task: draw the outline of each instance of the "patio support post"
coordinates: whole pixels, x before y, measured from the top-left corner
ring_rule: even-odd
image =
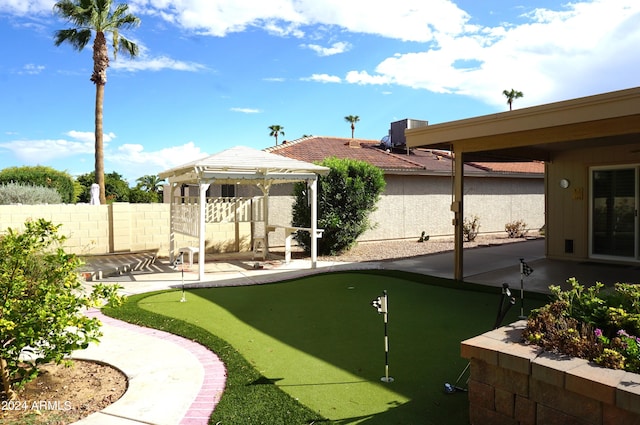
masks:
[[[312,180],[307,183],[308,188],[311,195],[311,239],[311,268],[315,269],[317,265],[317,238],[318,240],[317,224],[317,175],[316,178]]]
[[[463,228],[464,214],[463,195],[464,165],[462,152],[454,153],[454,201],[451,208],[454,213],[454,279],[459,280],[463,280]]]
[[[169,256],[170,264],[173,264],[175,257],[175,242],[174,219],[174,213],[175,193],[176,189],[180,186],[176,183],[171,183],[169,194],[170,198],[170,223],[169,246]]]
[[[199,281],[203,281],[205,276],[205,256],[206,258],[205,249],[206,225],[206,193],[210,185],[201,183],[199,186],[200,191],[199,196],[199,226],[198,230],[199,240],[198,262],[199,266]]]

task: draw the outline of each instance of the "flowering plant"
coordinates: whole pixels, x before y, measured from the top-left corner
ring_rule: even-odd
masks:
[[[563,292],[557,285],[550,288],[555,300],[539,309],[532,311],[523,334],[525,342],[535,344],[547,350],[587,359],[605,367],[615,369],[622,369],[632,372],[640,373],[640,338],[634,335],[640,335],[640,286],[618,283],[610,290],[600,291],[605,286],[598,283],[586,289],[573,278],[568,281],[572,288]]]

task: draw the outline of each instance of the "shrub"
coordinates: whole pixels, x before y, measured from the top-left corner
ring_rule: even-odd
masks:
[[[358,237],[372,226],[367,218],[374,209],[386,184],[382,170],[366,162],[347,159],[329,158],[324,160],[321,164],[330,168],[329,174],[325,176],[320,176],[318,182],[318,228],[325,229],[322,238],[318,239],[318,253],[324,255],[334,255],[352,247]],[[295,202],[292,208],[292,221],[295,226],[304,227],[310,227],[310,205],[308,201],[306,184],[298,183],[294,185]],[[309,232],[298,232],[295,238],[308,253],[310,250],[310,237]]]
[[[465,218],[463,222],[463,235],[464,241],[470,242],[475,240],[479,231],[480,226],[479,223],[479,219],[475,214],[469,219]]]
[[[524,238],[528,232],[527,228],[527,224],[522,220],[516,220],[505,225],[505,230],[507,233],[509,238]]]
[[[605,367],[627,370],[640,373],[640,288],[635,285],[623,283],[615,284],[612,291],[602,291],[603,286],[600,282],[586,289],[573,278],[568,280],[572,288],[563,292],[559,286],[550,286],[553,300],[542,308],[532,311],[523,334],[525,341],[542,347],[547,350],[587,359]]]
[[[0,205],[19,204],[31,205],[40,204],[58,204],[62,202],[60,194],[55,189],[31,185],[23,183],[8,183],[4,184],[0,184]]]
[[[0,171],[0,183],[20,183],[54,189],[59,193],[63,203],[72,203],[76,201],[76,195],[74,191],[74,180],[70,174],[56,170],[50,167],[40,166],[24,166],[22,167],[12,167],[6,168]]]
[[[66,253],[61,247],[65,237],[58,234],[59,227],[43,219],[25,222],[25,231],[19,232],[9,228],[0,238],[0,287],[3,291],[0,307],[0,398],[12,400],[15,396],[14,388],[25,384],[37,376],[40,365],[50,362],[62,363],[72,351],[83,348],[100,337],[100,322],[81,313],[83,308],[97,305],[105,299],[115,306],[124,300],[116,294],[117,286],[97,284],[90,294],[85,293],[77,271],[80,261],[75,255]],[[26,360],[20,357],[29,352],[35,360]]]

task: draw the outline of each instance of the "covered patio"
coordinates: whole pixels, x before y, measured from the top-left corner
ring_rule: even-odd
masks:
[[[321,236],[322,230],[317,228],[317,184],[318,176],[328,174],[329,168],[246,147],[238,146],[204,158],[161,172],[158,177],[169,180],[171,208],[170,221],[170,259],[172,263],[180,247],[176,247],[175,236],[176,232],[198,240],[197,246],[184,247],[192,254],[198,252],[199,280],[204,280],[205,267],[206,237],[205,231],[207,223],[233,222],[238,223],[243,222],[251,224],[252,242],[255,238],[254,231],[256,223],[263,229],[260,239],[264,257],[269,253],[269,232],[275,228],[269,222],[269,192],[273,185],[300,182],[306,182],[311,207],[310,228],[301,228],[290,226],[282,226],[288,234],[287,242],[293,233],[299,230],[309,231],[311,238],[311,268],[316,268],[317,258],[317,238]],[[227,203],[226,207],[207,198],[207,191],[212,184],[235,185],[253,185],[261,191],[263,196],[253,202],[239,202]],[[199,194],[194,203],[180,195],[177,191],[184,185],[197,186]]]
[[[638,264],[640,260],[640,226],[637,201],[640,197],[640,186],[632,181],[640,168],[640,87],[505,112],[406,130],[407,146],[453,151],[455,160],[453,180],[453,200],[451,207],[455,236],[454,278],[463,278],[464,162],[469,161],[496,162],[540,161],[545,163],[546,235],[545,253],[548,258],[580,262],[589,261]],[[619,204],[628,202],[634,214],[627,214],[630,239],[628,253],[623,257],[605,249],[599,239],[611,244],[621,241],[620,230],[615,228],[615,218],[620,218]],[[623,166],[631,177],[627,193],[620,194],[622,184],[599,189],[595,181],[603,174],[607,177]],[[598,228],[598,209],[603,210],[602,229]]]

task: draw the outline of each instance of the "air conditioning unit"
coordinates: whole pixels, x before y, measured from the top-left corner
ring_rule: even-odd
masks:
[[[399,121],[393,122],[391,124],[391,128],[389,133],[392,147],[397,148],[406,146],[405,130],[408,129],[424,127],[428,125],[428,121],[422,120],[408,119],[404,119]]]

